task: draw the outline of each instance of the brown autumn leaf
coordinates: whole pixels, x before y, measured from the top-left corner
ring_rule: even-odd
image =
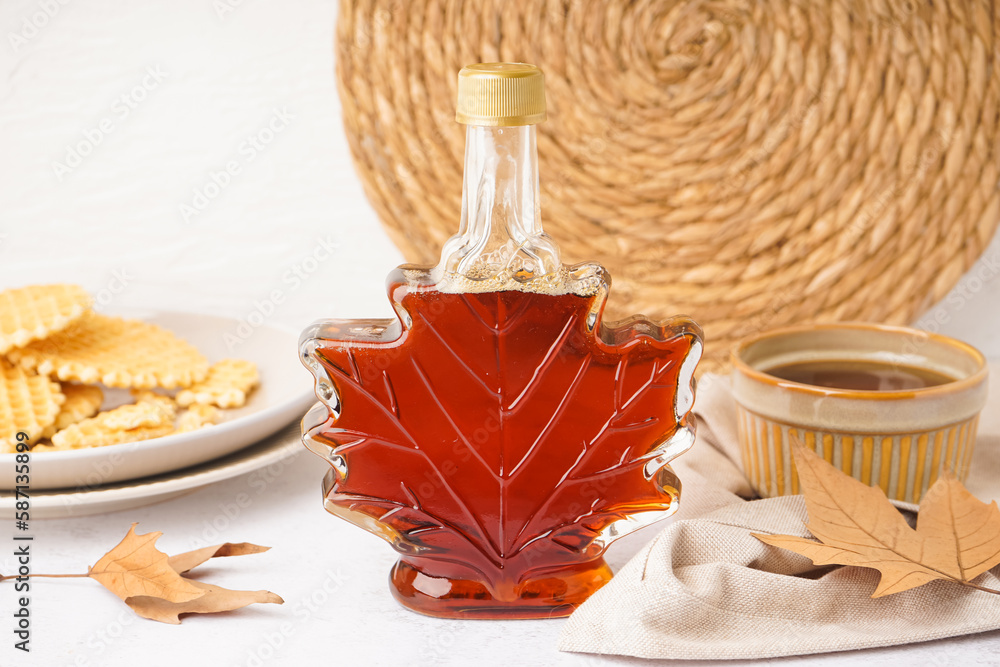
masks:
[[[191,613],[209,613],[239,609],[253,603],[269,603],[284,604],[281,597],[268,591],[238,591],[184,578],[182,574],[214,557],[236,556],[264,552],[271,548],[249,543],[226,543],[186,552],[170,557],[156,549],[155,542],[163,534],[159,532],[136,535],[134,522],[124,539],[107,553],[86,574],[48,574],[32,573],[26,576],[66,578],[70,577],[93,578],[119,597],[139,615],[149,619],[174,624],[180,624],[179,615]],[[0,582],[17,578],[18,574],[0,575]]]
[[[820,542],[794,536],[753,534],[762,541],[807,556],[817,565],[853,565],[877,569],[882,575],[872,598],[908,590],[937,579],[950,580],[971,587],[998,593],[973,584],[972,579],[1000,563],[1000,512],[995,501],[988,504],[979,501],[950,473],[943,474],[929,490],[921,503],[916,530],[912,529],[879,488],[866,485],[835,468],[799,442],[793,440],[792,449],[809,516],[808,529]]]
[[[265,552],[271,548],[246,542],[240,543],[232,543],[228,542],[170,556],[168,560],[170,567],[179,574],[183,574],[212,558],[245,555]]]
[[[151,596],[134,596],[125,600],[126,604],[139,615],[145,618],[171,624],[180,624],[180,616],[184,614],[197,613],[213,613],[238,609],[254,603],[270,603],[283,604],[283,598],[269,591],[249,591],[233,590],[181,577],[186,581],[203,590],[205,594],[192,600],[180,602],[174,602]],[[245,542],[243,543],[226,543],[203,548],[171,556],[168,560],[171,567],[180,575],[212,558],[245,555],[265,552],[271,548]]]
[[[130,597],[124,601],[137,614],[148,619],[171,624],[180,624],[179,615],[193,613],[211,613],[234,610],[255,603],[270,603],[283,604],[283,598],[269,591],[242,591],[230,590],[219,586],[188,580],[192,584],[205,592],[202,596],[186,602],[171,602],[157,597],[145,596]]]
[[[205,591],[182,577],[170,566],[167,555],[156,548],[154,543],[163,534],[159,531],[140,535],[135,534],[135,523],[133,523],[124,539],[100,559],[88,572],[88,576],[94,579],[123,600],[136,596],[152,596],[175,602],[186,602],[205,595]]]

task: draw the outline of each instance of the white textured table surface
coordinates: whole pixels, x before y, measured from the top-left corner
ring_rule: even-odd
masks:
[[[383,277],[402,258],[382,232],[353,172],[342,130],[333,74],[334,3],[317,0],[150,0],[130,3],[108,0],[4,0],[0,11],[0,286],[59,280],[82,283],[106,303],[200,311],[269,321],[299,328],[318,317],[388,316]],[[139,521],[141,530],[163,530],[160,547],[170,553],[228,539],[274,545],[269,553],[211,566],[212,581],[234,588],[268,588],[284,596],[285,606],[260,605],[230,614],[190,617],[179,628],[138,619],[90,580],[36,581],[32,594],[32,654],[12,650],[12,591],[0,585],[0,665],[284,665],[317,664],[398,665],[472,665],[634,664],[644,661],[561,654],[554,647],[561,622],[448,622],[404,612],[388,595],[386,576],[395,555],[381,541],[323,512],[318,483],[327,465],[303,454],[267,472],[237,478],[160,505],[100,516],[36,522],[34,571],[81,572],[124,534],[130,522]],[[1000,282],[986,265],[924,319],[1000,358]],[[1000,632],[915,646],[771,661],[830,665],[997,664],[1000,660]],[[0,572],[12,571],[8,526],[0,529]],[[613,548],[610,561],[619,566],[648,534]],[[997,243],[986,255],[994,266],[1000,263]],[[233,503],[242,492],[251,499],[241,508]]]

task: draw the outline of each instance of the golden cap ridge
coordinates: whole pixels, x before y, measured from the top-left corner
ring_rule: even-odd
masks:
[[[465,67],[458,73],[458,93],[456,121],[463,124],[491,126],[514,126],[535,124],[544,121],[546,117],[544,82],[544,75],[541,69],[533,65],[522,63],[481,63]]]

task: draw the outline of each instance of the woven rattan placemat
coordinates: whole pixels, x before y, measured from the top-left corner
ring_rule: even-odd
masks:
[[[984,249],[1000,221],[999,18],[991,0],[807,2],[537,0],[457,2],[440,0],[341,0],[337,34],[337,67],[345,124],[354,160],[368,196],[396,244],[412,262],[434,263],[442,242],[457,230],[460,210],[464,133],[454,119],[456,72],[465,64],[482,61],[524,61],[539,65],[546,73],[549,120],[538,128],[544,228],[561,243],[567,261],[599,260],[615,278],[607,316],[689,314],[705,326],[708,369],[724,358],[732,342],[761,328],[795,322],[846,319],[907,323],[947,292]]]

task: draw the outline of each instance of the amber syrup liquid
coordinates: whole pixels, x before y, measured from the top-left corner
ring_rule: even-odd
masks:
[[[521,292],[451,293],[389,285],[412,322],[391,345],[333,341],[317,351],[338,387],[341,415],[330,419],[320,436],[345,458],[347,471],[328,486],[327,507],[359,524],[368,516],[379,523],[377,531],[403,554],[391,574],[394,594],[404,605],[430,615],[517,618],[566,615],[612,577],[602,557],[606,532],[614,522],[644,512],[661,512],[674,507],[676,477],[647,479],[646,463],[652,450],[675,428],[674,403],[679,369],[691,342],[685,337],[663,340],[608,330],[602,337],[587,326],[597,296]],[[405,436],[397,432],[396,423],[405,425]]]
[[[930,369],[920,367],[866,360],[839,360],[837,361],[812,361],[796,362],[775,367],[765,371],[770,375],[793,382],[815,386],[849,390],[876,391],[907,391],[937,386],[954,381],[954,378]]]

